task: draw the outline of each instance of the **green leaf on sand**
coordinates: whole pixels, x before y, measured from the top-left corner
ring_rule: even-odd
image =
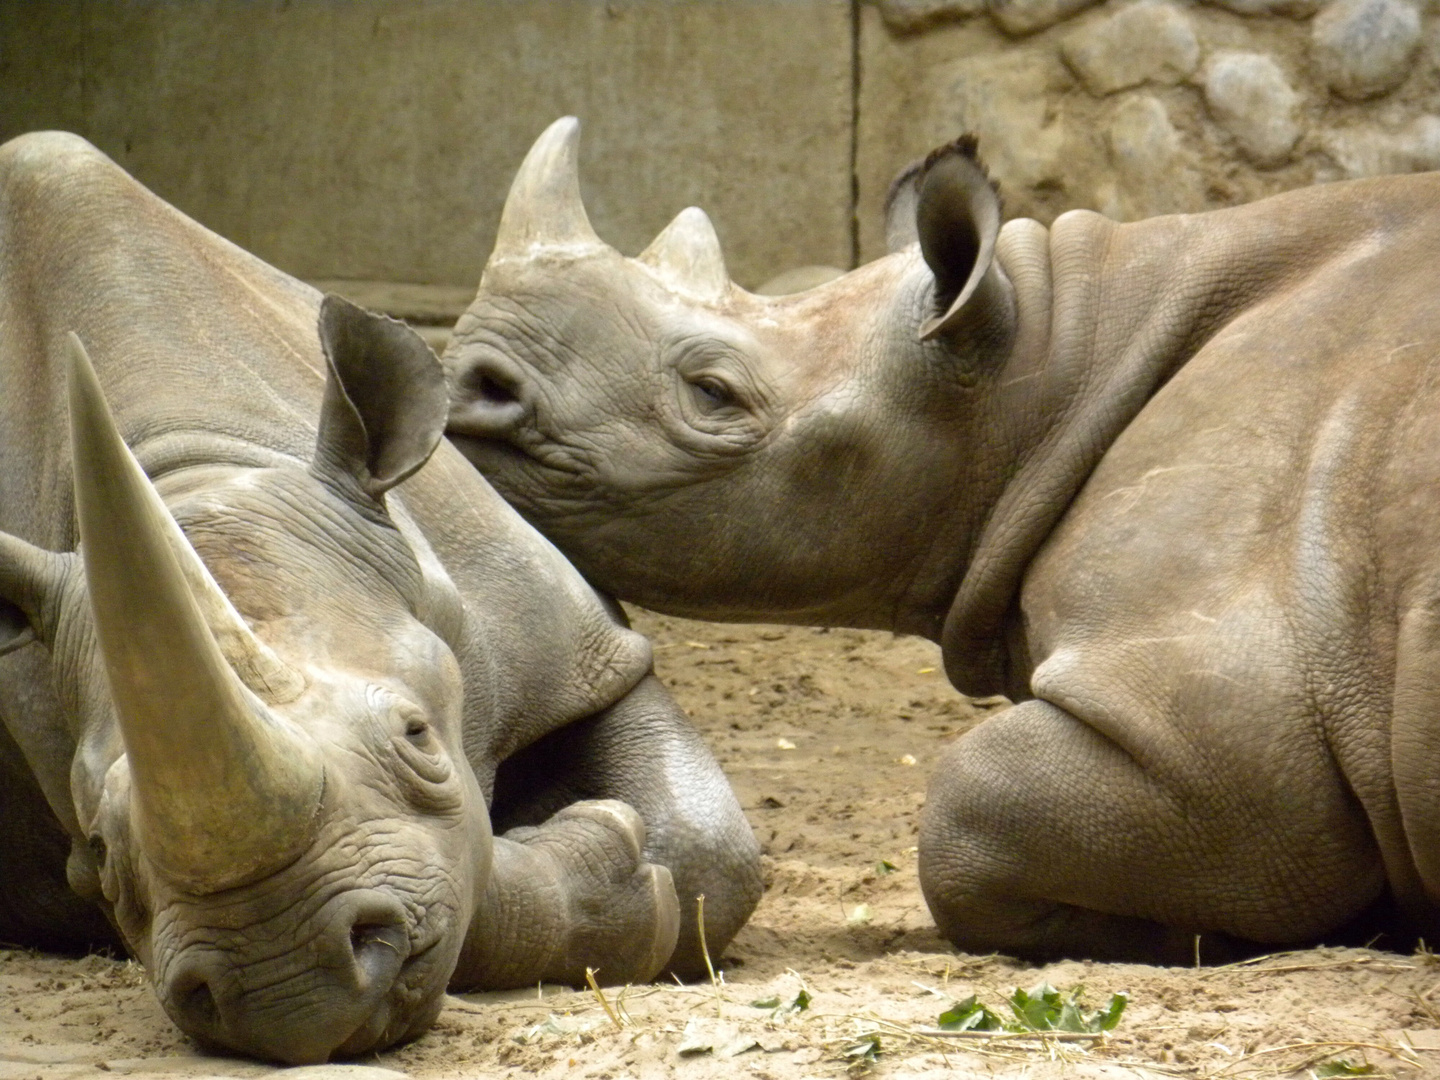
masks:
[[[854,1043],[845,1048],[842,1053],[844,1057],[855,1059],[854,1063],[876,1064],[878,1056],[882,1051],[880,1036],[872,1033],[862,1036]]]
[[[982,1031],[996,1031],[1005,1029],[1005,1022],[977,999],[974,994],[961,1001],[955,1003],[938,1017],[938,1026],[944,1030],[965,1031],[969,1030]]]
[[[1067,994],[1044,982],[1027,991],[1017,988],[1007,1000],[1014,1019],[1008,1019],[994,1013],[974,995],[955,1003],[938,1018],[938,1026],[945,1030],[959,1031],[1060,1032],[1095,1034],[1115,1029],[1128,1002],[1128,993],[1113,993],[1105,1009],[1085,1010],[1080,986]]]
[[[1374,1065],[1366,1063],[1354,1064],[1343,1058],[1336,1058],[1318,1065],[1314,1070],[1314,1076],[1319,1080],[1328,1080],[1326,1078],[1375,1075],[1378,1071]]]

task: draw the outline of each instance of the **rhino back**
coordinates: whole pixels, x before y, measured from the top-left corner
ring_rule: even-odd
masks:
[[[1285,842],[1313,851],[1375,841],[1392,885],[1403,898],[1424,895],[1410,850],[1429,839],[1402,820],[1394,768],[1397,668],[1420,666],[1419,681],[1440,687],[1440,653],[1396,653],[1400,622],[1411,609],[1434,607],[1440,582],[1440,427],[1440,313],[1426,265],[1440,249],[1440,216],[1432,184],[1377,185],[1339,213],[1316,223],[1337,240],[1219,327],[1119,433],[1025,577],[1023,602],[1037,694],[1084,717],[1162,773],[1205,775],[1237,801],[1255,798],[1257,777],[1276,789],[1265,794],[1293,807]]]
[[[1424,266],[1440,245],[1440,175],[1384,178],[1304,189],[1230,210],[1156,218],[1121,226],[1083,210],[1062,216],[1049,231],[1046,294],[1051,294],[1037,348],[1016,350],[997,371],[985,412],[994,428],[988,440],[1005,447],[1016,467],[992,469],[998,482],[941,637],[952,682],[971,694],[1024,687],[1035,656],[1005,655],[1016,643],[1004,630],[1033,559],[1096,471],[1126,457],[1120,441],[1137,442],[1158,415],[1156,398],[1173,378],[1194,378],[1221,354],[1230,357],[1215,410],[1238,417],[1236,397],[1264,394],[1265,367],[1278,363],[1271,351],[1282,343],[1358,376],[1371,352],[1423,337],[1434,306]],[[1283,364],[1273,372],[1281,380],[1297,375]]]
[[[315,330],[320,294],[268,266],[163,203],[85,141],[62,133],[40,133],[13,140],[0,149],[0,458],[0,527],[57,550],[74,547],[61,342],[69,331],[77,332],[92,355],[121,432],[151,473],[195,462],[245,455],[247,446],[305,460],[312,449],[323,377]]]

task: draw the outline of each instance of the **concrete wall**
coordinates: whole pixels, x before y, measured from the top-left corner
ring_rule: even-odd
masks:
[[[473,286],[478,279],[511,177],[531,142],[550,121],[569,112],[581,117],[583,189],[596,231],[623,251],[636,254],[681,208],[701,204],[714,218],[737,280],[750,285],[797,261],[847,264],[851,258],[852,20],[850,0],[715,0],[708,2],[553,0],[525,3],[497,0],[147,0],[0,0],[0,138],[46,126],[83,133],[165,199],[234,241],[300,277],[377,279]]]
[[[49,125],[84,133],[169,201],[263,257],[304,278],[404,281],[474,287],[510,180],[529,143],[552,119],[570,112],[583,118],[583,191],[599,233],[634,254],[684,205],[701,204],[715,220],[735,279],[748,286],[797,263],[850,264],[882,253],[881,205],[888,180],[901,165],[966,129],[976,131],[1010,213],[1044,219],[1080,205],[1124,219],[1231,204],[1303,184],[1381,172],[1440,167],[1440,0],[687,0],[0,0],[0,136]]]

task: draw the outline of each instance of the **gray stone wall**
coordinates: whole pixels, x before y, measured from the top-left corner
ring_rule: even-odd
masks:
[[[1068,208],[1087,207],[1127,220],[1168,212],[1199,210],[1247,201],[1288,188],[1349,177],[1440,168],[1440,19],[1428,0],[1018,0],[877,0],[862,11],[858,175],[861,254],[868,259],[884,250],[878,210],[896,167],[959,130],[972,129],[1005,199],[1007,216],[1026,215],[1048,221]]]
[[[510,177],[531,141],[552,119],[570,112],[583,118],[583,191],[599,233],[634,254],[684,205],[702,205],[715,221],[736,280],[751,286],[792,265],[868,259],[882,253],[881,202],[894,171],[935,145],[972,129],[1005,197],[1007,214],[1050,219],[1069,207],[1090,207],[1124,219],[1231,204],[1295,186],[1350,176],[1440,167],[1440,0],[619,0],[0,0],[0,138],[40,127],[64,127],[88,136],[165,198],[260,256],[304,278],[382,280],[473,287],[488,251]]]
[[[637,254],[680,209],[696,203],[712,214],[738,280],[755,285],[780,265],[850,261],[853,12],[848,0],[539,0],[0,0],[0,139],[43,126],[83,133],[167,200],[234,241],[302,278],[374,279],[475,286],[511,179],[528,146],[551,121],[567,113],[581,116],[584,194],[598,232],[622,250]]]

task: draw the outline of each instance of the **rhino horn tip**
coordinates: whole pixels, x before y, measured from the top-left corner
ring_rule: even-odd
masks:
[[[531,257],[544,249],[573,249],[577,251],[605,246],[591,226],[579,190],[578,155],[580,123],[574,116],[566,116],[554,122],[542,133],[525,157],[512,184],[501,216],[491,260]]]
[[[718,237],[708,216],[699,207],[690,207],[681,211],[637,258],[638,262],[648,267],[667,284],[700,299],[715,300],[726,294],[731,284]]]

